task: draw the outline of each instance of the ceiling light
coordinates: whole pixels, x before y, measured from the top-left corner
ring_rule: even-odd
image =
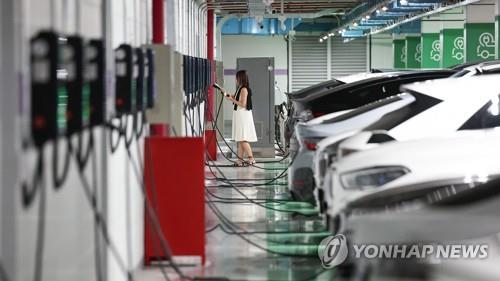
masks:
[[[383,12],[384,11],[387,11],[388,9],[388,8],[384,6],[385,7],[382,7]]]
[[[357,27],[359,25],[357,24],[359,23],[355,22],[354,21],[353,26]]]
[[[322,43],[323,41],[322,37],[321,39],[320,37],[319,42]]]
[[[380,10],[378,8],[376,11],[377,14],[380,14]]]
[[[328,36],[324,36],[323,39],[324,40],[328,39]]]
[[[408,5],[408,0],[400,0],[400,4],[403,5]]]
[[[365,18],[368,20],[369,18],[370,20],[370,15],[367,15]]]

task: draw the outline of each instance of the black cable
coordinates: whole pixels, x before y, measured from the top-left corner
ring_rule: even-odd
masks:
[[[94,259],[95,261],[94,268],[95,266],[96,281],[103,281],[104,279],[103,272],[101,264],[102,263],[100,238],[97,218],[94,215],[94,249],[95,255]],[[92,186],[93,184],[92,192],[95,199],[95,205],[97,208],[97,204],[99,204],[98,188],[97,177],[98,174],[97,169],[97,156],[94,149],[94,135],[93,128],[89,129],[90,138],[89,149],[89,153],[92,157]],[[79,169],[82,171],[86,168],[84,166]]]
[[[296,214],[309,217],[316,216],[314,215],[309,215],[301,213],[296,211],[286,210],[282,210],[267,206],[252,199],[242,192],[229,181],[228,182],[232,188],[244,198],[250,202],[263,208],[274,211],[279,212],[287,213]],[[217,198],[216,196],[214,195],[205,187],[209,194]],[[212,170],[210,166],[209,168],[210,172],[215,176],[215,174]],[[217,167],[216,168],[222,175],[222,172]],[[222,199],[220,198],[218,198],[218,199]]]
[[[127,137],[127,132],[129,115],[125,116],[125,123],[124,127],[122,131],[125,142],[125,145],[127,149],[130,147],[134,139],[135,134],[135,130],[137,122],[137,113],[133,113],[132,116],[132,132],[130,136],[131,137]]]
[[[146,187],[144,181],[144,175],[142,175],[140,171],[144,171],[144,167],[138,165],[133,157],[129,148],[127,148],[127,153],[128,157],[131,162],[135,172],[137,181],[141,187],[141,191],[145,199],[146,214],[147,214],[153,227],[153,229],[156,233],[161,243],[161,247],[163,251],[166,256],[172,257],[172,256],[169,244],[161,228],[157,215],[155,211],[152,207],[152,203],[146,190]],[[180,269],[178,265],[170,257],[169,263],[179,276],[181,279],[189,280],[193,279],[184,274]],[[156,187],[155,181],[152,181],[153,188],[155,189]],[[153,169],[150,171],[153,172]],[[154,174],[153,177],[154,180]]]
[[[122,122],[123,122],[121,118],[116,118],[119,120],[119,124],[120,125],[116,126],[110,122],[107,125],[107,126],[110,130],[109,131],[109,143],[112,154],[113,153],[118,149],[122,135],[121,130],[122,126]],[[114,141],[113,143],[113,136],[115,131],[118,131],[118,138],[115,143]]]
[[[7,273],[1,260],[0,261],[0,281],[8,281],[10,280]]]
[[[108,229],[108,225],[105,218],[99,210],[97,204],[97,200],[96,195],[91,191],[93,190],[90,186],[84,174],[84,170],[80,170],[78,174],[80,179],[85,196],[94,214],[95,223],[98,224],[102,236],[107,246],[110,250],[114,258],[122,272],[129,280],[133,280],[132,272],[128,270],[126,265],[119,253],[116,246],[110,237]]]
[[[44,169],[44,159],[43,146],[37,150],[37,158],[36,165],[31,186],[24,181],[21,187],[22,197],[22,204],[25,209],[31,206],[37,193],[40,188],[41,182],[43,177]]]
[[[78,165],[79,169],[85,169],[85,168],[90,157],[91,152],[94,145],[94,136],[92,132],[92,128],[89,129],[89,134],[88,138],[87,147],[86,151],[85,151],[82,156],[83,139],[82,141],[83,134],[81,131],[78,135]]]
[[[39,188],[40,190],[39,202],[38,217],[38,222],[36,236],[36,244],[35,261],[34,276],[33,280],[38,281],[42,281],[43,269],[43,261],[45,241],[45,232],[46,198],[46,189],[45,182],[43,174],[41,175]]]
[[[227,217],[225,217],[222,213],[215,205],[215,204],[208,202],[207,204],[212,211],[220,221],[222,223],[221,230],[224,230],[224,226],[228,227],[231,231],[229,234],[238,236],[239,237],[245,241],[253,246],[266,252],[269,253],[281,256],[296,257],[304,257],[304,255],[297,255],[293,254],[281,253],[277,251],[266,248],[256,243],[248,238],[243,234],[239,233],[235,231],[231,224],[227,224],[227,221],[231,222],[230,221]]]
[[[137,114],[141,116],[141,122],[137,122],[136,125],[139,124],[140,124],[139,130],[137,130],[137,126],[135,129],[136,133],[136,139],[140,139],[142,136],[144,132],[144,127],[147,122],[146,119],[146,113],[143,111],[139,111]]]
[[[59,168],[59,140],[56,138],[54,141],[53,148],[52,171],[52,176],[55,190],[60,189],[66,180],[69,171],[70,163],[70,152],[73,148],[72,147],[71,140],[69,137],[66,139],[67,149],[64,158],[63,168],[61,176],[58,172]]]
[[[205,229],[205,233],[209,233],[220,227],[220,224],[216,224],[215,226],[210,228],[206,230]]]

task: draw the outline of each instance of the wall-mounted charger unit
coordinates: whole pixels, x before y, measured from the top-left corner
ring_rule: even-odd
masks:
[[[136,83],[135,85],[136,87],[136,111],[143,111],[147,103],[146,99],[147,97],[146,92],[146,88],[147,84],[145,78],[145,51],[141,48],[137,48],[134,50],[135,52],[134,71]]]
[[[90,104],[89,108],[90,122],[89,124],[91,127],[100,125],[104,123],[106,117],[105,114],[106,105],[105,92],[105,76],[104,43],[100,40],[90,40],[85,47],[85,80],[88,84],[90,95]]]
[[[135,77],[137,77],[137,70],[136,65],[137,57],[131,46],[126,44],[121,44],[115,51],[115,65],[116,81],[115,106],[118,116],[135,111],[136,95],[136,84]]]
[[[156,96],[156,92],[155,69],[155,53],[153,49],[147,47],[146,51],[145,70],[145,74],[147,85],[146,97],[147,101],[147,108],[153,108],[155,103]]]
[[[82,38],[77,36],[72,36],[64,38],[59,38],[61,55],[60,58],[60,67],[58,70],[60,78],[65,80],[67,92],[67,108],[66,112],[67,126],[66,134],[69,136],[73,134],[81,131],[83,127],[88,125],[89,115],[89,106],[90,92],[87,84],[84,80],[84,43]],[[86,108],[84,110],[84,104]]]
[[[41,147],[46,141],[56,138],[65,128],[58,128],[62,124],[58,122],[58,107],[61,102],[58,86],[58,68],[59,48],[58,35],[52,32],[41,32],[32,38],[30,43],[31,85],[31,128],[33,140],[36,146]],[[65,108],[63,114],[67,114]]]

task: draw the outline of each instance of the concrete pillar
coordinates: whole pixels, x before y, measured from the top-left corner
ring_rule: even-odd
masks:
[[[464,27],[465,55],[465,61],[470,62],[494,59],[496,51],[495,32],[495,2],[499,0],[480,0],[482,1],[466,6],[465,10],[466,20]]]

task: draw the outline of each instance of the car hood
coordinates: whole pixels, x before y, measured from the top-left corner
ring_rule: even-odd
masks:
[[[495,129],[487,130],[463,131],[446,136],[400,142],[393,142],[371,149],[349,155],[334,164],[336,170],[338,174],[364,169],[385,166],[403,166],[411,171],[407,174],[381,187],[393,187],[408,184],[441,179],[457,178],[461,177],[465,181],[480,181],[487,178],[491,175],[500,173],[500,130]],[[378,191],[374,188],[373,193]]]

